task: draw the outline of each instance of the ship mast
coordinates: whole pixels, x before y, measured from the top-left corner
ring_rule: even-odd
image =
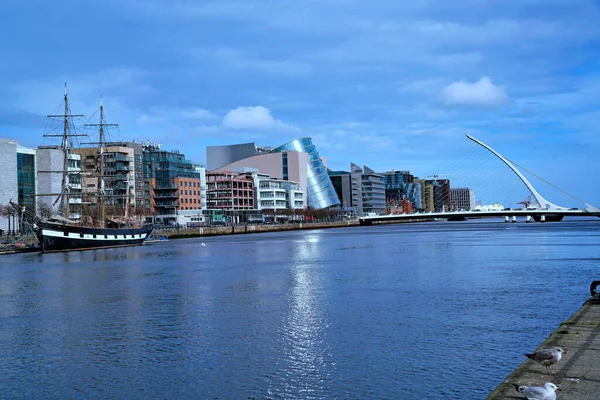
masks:
[[[101,227],[104,227],[105,221],[105,194],[104,171],[104,127],[118,127],[118,124],[111,124],[105,123],[104,117],[102,95],[100,98],[100,120],[98,124],[86,124],[85,126],[99,127],[98,154],[98,188],[97,200],[98,212],[97,220]]]
[[[87,136],[83,134],[74,134],[70,132],[70,128],[71,124],[69,118],[80,117],[84,117],[84,115],[78,114],[70,114],[70,110],[68,101],[67,84],[65,82],[64,101],[64,114],[47,115],[48,118],[63,118],[63,134],[45,134],[44,137],[61,137],[61,144],[60,148],[63,153],[63,163],[61,187],[61,192],[54,204],[60,201],[59,208],[65,218],[70,218],[69,201],[70,184],[69,181],[69,157],[71,154],[71,144],[68,138],[75,136]]]

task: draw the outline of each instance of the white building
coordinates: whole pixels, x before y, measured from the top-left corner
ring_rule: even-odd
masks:
[[[63,192],[62,183],[62,172],[64,168],[64,152],[60,147],[54,146],[46,146],[44,147],[39,147],[36,152],[38,200],[38,204],[43,203],[55,213],[61,213],[58,209],[59,203],[54,204],[58,196]],[[67,162],[68,179],[67,188],[70,194],[69,199],[69,215],[65,217],[73,219],[78,219],[81,215],[81,208],[82,204],[81,195],[81,155],[77,154],[69,154]]]
[[[264,178],[259,178],[259,182],[257,188],[258,209],[262,210],[287,210],[299,210],[304,209],[304,195],[297,182],[262,177]]]
[[[178,210],[177,215],[177,224],[181,226],[185,226],[190,227],[198,225],[202,225],[206,222],[206,218],[202,210],[199,209],[195,210]]]
[[[467,211],[475,209],[475,195],[473,190],[468,188],[451,188],[450,190],[452,209],[456,211],[463,210]]]
[[[207,196],[206,192],[207,188],[206,181],[206,168],[201,166],[196,166],[195,171],[200,174],[200,183],[201,209],[206,211],[207,207]]]
[[[492,205],[487,205],[479,204],[472,209],[475,211],[501,211],[505,209],[504,206],[498,203],[496,203]]]
[[[8,206],[11,199],[15,204],[18,200],[18,186],[17,163],[17,141],[9,139],[0,139],[0,165],[2,165],[2,169],[0,173],[0,206]],[[8,228],[8,218],[0,215],[0,229],[7,230]],[[12,228],[12,221],[11,223],[11,230]]]

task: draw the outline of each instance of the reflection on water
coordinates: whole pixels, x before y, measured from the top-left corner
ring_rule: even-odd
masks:
[[[457,223],[432,223],[204,238],[126,248],[47,254],[26,254],[0,257],[0,392],[8,398],[315,398],[482,399],[522,360],[522,353],[536,348],[558,324],[572,314],[585,299],[590,280],[597,278],[600,233],[596,221],[549,224]],[[532,292],[528,288],[542,280],[547,290]],[[496,361],[492,364],[480,356],[483,352]]]
[[[327,377],[325,362],[325,346],[323,334],[323,330],[327,328],[327,322],[324,317],[323,290],[321,280],[321,269],[327,266],[318,264],[323,255],[320,243],[320,237],[323,232],[308,235],[300,241],[295,241],[295,261],[291,268],[291,279],[288,303],[288,312],[281,330],[285,355],[283,369],[288,372],[283,375],[280,385],[283,389],[282,393],[272,389],[269,394],[278,394],[285,398],[297,397],[305,399],[318,398],[322,397],[321,389]]]

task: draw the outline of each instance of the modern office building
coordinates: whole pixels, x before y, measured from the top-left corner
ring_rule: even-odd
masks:
[[[308,184],[307,176],[308,164],[308,154],[300,152],[287,152],[285,153],[266,153],[257,155],[234,162],[216,170],[214,172],[220,171],[231,172],[245,172],[252,173],[258,176],[267,176],[274,179],[287,180],[297,182],[303,193],[303,200],[306,205],[307,193],[306,188]]]
[[[25,207],[27,211],[30,211],[36,213],[36,190],[37,186],[36,171],[36,150],[17,145],[17,160],[18,204]]]
[[[197,165],[196,167],[195,165],[195,170],[198,174],[199,172],[200,180],[200,207],[202,210],[206,210],[206,168],[202,166]]]
[[[347,216],[363,216],[362,187],[361,183],[362,179],[362,169],[354,164],[351,164],[351,171],[328,171],[332,183],[341,202],[340,208]]]
[[[164,151],[159,144],[145,143],[143,147],[144,180],[150,182],[151,210],[155,222],[162,223],[177,223],[177,211],[181,209],[188,209],[200,205],[201,197],[201,188],[200,173],[196,170],[197,166],[185,159],[185,155],[177,151]]]
[[[267,178],[259,178],[258,186],[257,190],[258,208],[263,211],[263,215],[270,213],[274,213],[285,210],[304,210],[304,195],[297,182],[276,179],[265,177]]]
[[[128,153],[124,157],[133,158],[133,160],[126,160],[129,164],[129,183],[133,190],[130,190],[130,203],[134,210],[134,214],[142,217],[150,215],[151,211],[151,192],[150,181],[145,179],[144,174],[143,144],[133,141],[126,141],[122,142],[108,142],[106,145],[113,149],[126,148]],[[123,157],[123,155],[119,156],[115,151],[114,158]],[[120,166],[127,166],[123,161],[122,159]],[[115,167],[119,166],[116,162]]]
[[[256,143],[243,143],[245,144],[240,144],[217,146],[206,146],[207,163],[206,167],[208,171],[213,171],[224,167],[237,161],[256,156],[263,153],[267,152],[256,146]]]
[[[475,194],[473,190],[468,188],[453,188],[450,190],[451,196],[452,210],[465,210],[467,211],[475,209]]]
[[[306,194],[306,205],[314,209],[321,209],[341,204],[329,176],[323,160],[309,137],[305,137],[288,142],[275,148],[265,147],[258,147],[253,143],[225,146],[207,146],[207,167],[209,171],[217,170],[224,171],[244,167],[255,167],[262,173],[267,174],[276,179],[288,180],[298,182],[301,188]]]
[[[422,205],[421,209],[427,212],[431,212],[435,211],[434,196],[434,188],[432,184],[427,184],[425,180],[419,180],[421,187],[421,201]]]
[[[435,180],[425,180],[424,183],[425,187],[431,187],[432,189],[430,194],[428,189],[427,194],[423,196],[424,207],[426,211],[434,211],[438,212],[449,211],[452,207],[450,185],[450,181],[447,179],[437,179]],[[433,209],[429,209],[431,201],[433,204]]]
[[[256,209],[254,188],[254,181],[252,177],[242,173],[219,171],[212,171],[206,173],[207,197],[207,209],[235,210],[252,210]]]
[[[339,198],[341,199],[341,208],[344,213],[353,215],[362,216],[368,213],[384,213],[386,208],[385,188],[385,184],[383,176],[374,172],[373,170],[366,166],[362,168],[351,162],[349,172],[343,171],[328,171],[331,180]]]
[[[125,209],[130,217],[136,206],[134,149],[130,147],[109,145],[104,147],[102,156],[103,162],[101,170],[99,164],[98,149],[94,147],[90,148],[77,148],[72,151],[82,157],[82,191],[84,207],[96,207],[99,190],[103,190],[104,203],[110,219],[110,214],[125,215]],[[102,184],[99,179],[102,170],[103,182]],[[98,185],[103,185],[102,189]],[[90,213],[91,209],[86,211]]]
[[[327,172],[327,169],[323,160],[320,156],[311,138],[305,137],[294,140],[277,147],[272,150],[273,153],[279,153],[300,152],[308,154],[307,179],[307,205],[314,209],[321,209],[341,204]],[[284,155],[284,179],[287,179],[285,157]]]
[[[384,177],[386,188],[386,201],[389,207],[393,207],[399,204],[404,204],[404,199],[407,199],[411,202],[414,209],[423,209],[421,181],[415,180],[413,175],[408,171],[402,171],[395,170],[379,173]]]
[[[363,213],[375,213],[379,214],[385,212],[386,206],[385,184],[384,177],[365,165],[362,176],[362,191]]]

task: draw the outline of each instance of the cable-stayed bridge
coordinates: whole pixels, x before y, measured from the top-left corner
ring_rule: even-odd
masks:
[[[536,221],[540,222],[555,221],[560,221],[566,216],[588,217],[593,216],[600,217],[600,209],[597,208],[548,182],[519,166],[519,167],[545,182],[556,189],[581,203],[582,207],[571,207],[561,206],[547,200],[518,169],[515,163],[509,160],[484,143],[467,134],[467,138],[472,142],[481,147],[498,159],[513,173],[517,176],[520,182],[527,190],[531,203],[527,200],[518,204],[524,204],[524,207],[482,207],[465,210],[447,210],[393,214],[381,214],[364,216],[359,218],[360,225],[368,225],[379,222],[390,222],[404,220],[430,220],[434,219],[463,220],[470,218],[497,217],[504,217],[506,222],[516,222],[518,217],[525,217],[526,222]]]

